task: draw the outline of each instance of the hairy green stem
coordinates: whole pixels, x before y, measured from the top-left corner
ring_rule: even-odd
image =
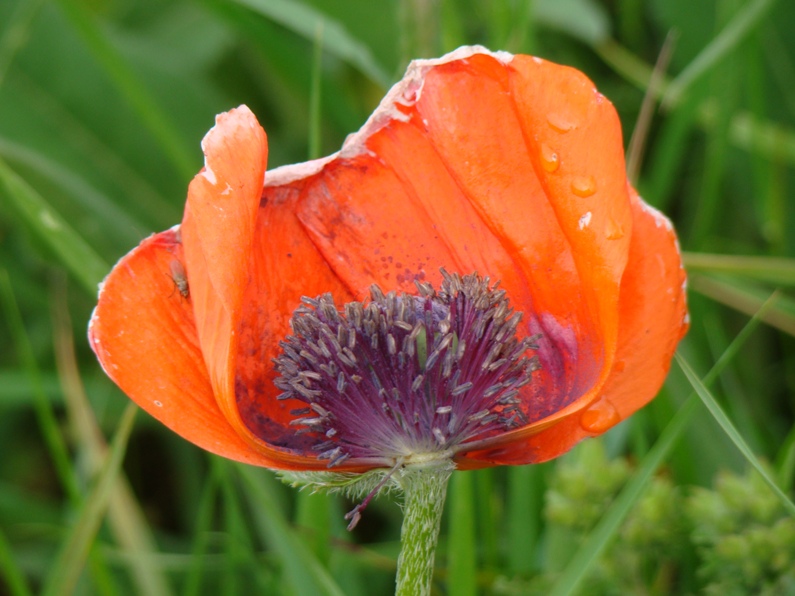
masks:
[[[401,533],[401,550],[397,565],[396,596],[425,596],[430,594],[435,552],[438,540],[441,519],[449,479],[455,466],[450,460],[440,460],[421,464],[407,465],[396,474],[396,479],[404,493],[404,518]]]

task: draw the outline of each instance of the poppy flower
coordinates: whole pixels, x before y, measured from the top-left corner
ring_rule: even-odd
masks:
[[[581,72],[540,59],[469,47],[435,60],[414,61],[362,128],[331,157],[267,171],[267,135],[245,105],[220,115],[202,143],[206,165],[191,182],[182,224],[146,239],[117,264],[102,285],[89,329],[90,343],[105,371],[132,400],[171,429],[206,450],[231,459],[281,470],[365,471],[436,456],[450,458],[459,469],[542,462],[562,454],[582,439],[603,433],[647,403],[660,388],[687,323],[683,272],[675,234],[668,220],[640,199],[626,179],[620,124],[613,106]]]

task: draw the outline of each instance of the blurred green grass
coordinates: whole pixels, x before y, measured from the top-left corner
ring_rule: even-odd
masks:
[[[594,0],[176,0],[6,0],[0,3],[0,265],[4,272],[0,360],[0,593],[66,592],[66,577],[80,594],[390,593],[392,586],[401,514],[386,498],[372,504],[354,534],[346,533],[342,514],[352,505],[337,497],[316,497],[286,489],[267,471],[244,469],[201,453],[141,414],[128,441],[120,430],[128,400],[103,376],[84,339],[97,283],[114,262],[147,235],[179,222],[189,177],[202,166],[199,142],[217,113],[246,102],[268,130],[271,168],[333,151],[360,126],[411,57],[434,56],[466,43],[535,54],[582,69],[616,105],[628,140],[635,127],[659,51],[670,31],[676,31],[669,67],[651,97],[664,102],[651,121],[637,183],[643,198],[666,211],[677,226],[690,275],[691,330],[679,352],[699,378],[721,361],[709,387],[695,387],[724,427],[691,394],[694,388],[676,364],[658,400],[601,440],[609,457],[628,463],[624,489],[597,511],[601,521],[576,541],[549,516],[547,485],[558,486],[565,466],[586,452],[536,467],[479,471],[453,480],[437,567],[439,593],[523,594],[555,588],[565,594],[609,569],[610,543],[621,543],[623,519],[642,509],[644,492],[663,476],[680,492],[711,486],[720,469],[742,473],[749,465],[737,441],[791,499],[795,472],[795,193],[795,44],[787,25],[795,21],[795,4],[776,0],[617,0],[601,3]],[[642,575],[648,593],[704,591],[709,580],[678,562],[673,580],[662,565]],[[752,325],[746,324],[778,287],[781,291]]]

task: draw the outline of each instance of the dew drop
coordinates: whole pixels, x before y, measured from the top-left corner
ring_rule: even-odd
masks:
[[[542,144],[540,150],[540,156],[542,167],[546,172],[551,173],[557,170],[560,164],[558,154],[546,144]]]
[[[619,414],[613,405],[606,398],[601,398],[584,411],[580,419],[580,423],[583,429],[590,433],[599,434],[603,433],[618,423],[621,419]]]
[[[548,124],[558,133],[566,133],[575,128],[576,124],[567,117],[558,113],[551,113],[547,115]]]
[[[592,196],[596,191],[596,182],[593,176],[576,176],[571,183],[571,190],[576,195],[583,198]]]
[[[161,401],[156,400],[153,402],[155,406],[160,407],[164,406],[163,405]]]
[[[607,223],[606,232],[606,236],[608,240],[616,240],[621,238],[624,236],[624,232],[623,228],[621,224],[610,218]]]

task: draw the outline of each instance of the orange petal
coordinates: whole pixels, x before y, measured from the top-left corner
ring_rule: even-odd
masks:
[[[631,190],[634,224],[629,263],[623,279],[620,308],[621,326],[616,359],[597,409],[614,408],[619,419],[624,419],[650,401],[662,386],[678,343],[687,331],[689,321],[686,302],[686,276],[682,265],[675,233],[670,222],[665,216],[646,204]]]
[[[583,292],[578,298],[585,303],[580,307],[587,311],[586,320],[594,322],[597,331],[594,335],[601,344],[603,357],[600,375],[591,388],[568,408],[577,409],[594,399],[612,366],[619,326],[618,307],[620,284],[627,263],[632,227],[632,219],[627,188],[620,121],[611,103],[597,92],[592,82],[577,70],[528,56],[517,56],[510,62],[510,89],[528,149],[563,233],[569,244]],[[579,338],[590,333],[584,328]]]
[[[293,311],[298,307],[302,296],[314,297],[330,291],[340,305],[353,299],[350,292],[335,275],[307,236],[295,214],[296,190],[288,187],[265,188],[258,217],[250,267],[250,279],[239,324],[239,342],[236,366],[237,407],[246,426],[258,437],[268,444],[290,451],[295,455],[294,463],[306,455],[303,467],[326,467],[327,462],[318,463],[306,440],[306,435],[297,434],[288,422],[295,418],[289,411],[306,405],[289,400],[281,401],[275,399],[280,392],[273,383],[275,372],[272,361],[280,352],[279,343],[291,332],[289,321]]]
[[[569,88],[580,89],[586,79],[574,70],[543,63],[543,76],[557,80],[537,109],[534,104],[545,90],[528,90],[522,77],[535,75],[492,56],[464,50],[438,61],[416,62],[359,133],[347,141],[340,155],[305,183],[299,206],[299,217],[315,243],[340,278],[360,297],[373,281],[386,289],[410,290],[414,278],[439,283],[439,266],[464,273],[478,272],[500,280],[516,307],[528,315],[526,333],[542,331],[550,350],[532,399],[535,410],[527,413],[535,420],[580,398],[590,402],[609,371],[615,347],[618,289],[631,230],[619,124],[611,105],[588,84],[590,95],[575,93],[571,130],[556,156],[561,183],[544,168],[537,139],[550,134],[546,120],[539,124],[544,109],[566,102]],[[571,188],[575,162],[579,172],[594,172],[594,189],[589,197],[578,196]],[[627,237],[606,238],[607,214],[611,223],[626,231]],[[599,156],[617,157],[608,168]]]
[[[191,181],[182,229],[182,233],[199,340],[218,404],[229,422],[237,429],[241,426],[234,403],[234,355],[236,351],[235,322],[241,308],[242,298],[248,279],[249,256],[267,157],[267,144],[265,134],[248,108],[241,107],[216,117],[216,124],[203,139],[202,146],[205,156],[205,168]]]
[[[263,183],[267,157],[266,136],[255,117],[245,105],[217,117],[216,126],[204,137],[205,168],[191,182],[182,231],[187,267],[199,338],[216,400],[225,417],[241,438],[268,459],[272,468],[300,469],[325,468],[327,463],[301,449],[301,437],[286,425],[290,404],[277,401],[271,361],[278,349],[278,342],[289,331],[288,322],[302,295],[331,290],[344,297],[348,293],[324,264],[311,243],[301,236],[290,205],[278,199],[268,206],[269,197],[263,197]]]
[[[240,336],[238,326],[243,312],[244,298],[250,279],[251,254],[267,158],[267,143],[264,131],[248,108],[243,106],[217,116],[215,127],[208,132],[202,143],[206,167],[191,181],[182,229],[186,263],[199,341],[216,401],[224,416],[241,438],[270,461],[269,467],[291,467],[294,456],[263,442],[252,433],[241,419],[235,396],[236,360]]]
[[[569,89],[581,87],[586,78],[575,70],[548,63],[538,64],[527,57],[475,54],[467,59],[438,66],[427,73],[417,105],[421,119],[445,163],[490,231],[510,250],[531,291],[532,301],[516,301],[516,307],[537,318],[531,332],[541,331],[542,388],[531,395],[534,410],[526,412],[533,421],[580,399],[591,400],[609,370],[615,345],[618,284],[626,259],[627,238],[606,249],[604,237],[596,233],[600,218],[581,226],[586,209],[615,213],[630,227],[619,122],[611,105],[596,94],[570,96]],[[577,116],[578,125],[567,132],[568,142],[558,145],[556,168],[551,171],[543,166],[539,140],[549,133],[545,119],[552,106],[565,106]],[[581,170],[595,173],[594,192],[587,199],[576,195],[568,185],[559,183],[574,165]],[[606,169],[591,156],[600,152],[618,156],[617,163]],[[546,79],[548,84],[529,89],[531,77]],[[561,363],[543,351],[551,341]],[[524,57],[543,72],[527,70]],[[562,382],[552,385],[547,380],[557,377]],[[612,192],[617,185],[623,192]],[[595,190],[600,184],[606,192]]]
[[[179,273],[183,257],[181,246],[173,229],[148,238],[121,260],[105,280],[89,328],[89,341],[106,373],[134,401],[147,412],[184,438],[211,452],[231,459],[262,466],[271,466],[273,462],[262,456],[241,439],[223,415],[215,401],[196,335],[193,313],[189,300],[182,295],[172,276]]]
[[[538,463],[557,457],[585,438],[602,434],[646,404],[657,394],[667,374],[674,351],[688,328],[684,272],[674,231],[665,217],[639,199],[630,187],[633,230],[626,270],[622,279],[619,308],[619,334],[616,358],[607,380],[600,392],[600,398],[588,407],[554,416],[549,420],[543,420],[530,429],[531,436],[511,441],[516,434],[504,436],[500,447],[462,454],[458,467],[465,469],[493,465]]]
[[[203,355],[205,379],[224,419],[214,425],[233,430],[238,446],[273,468],[324,469],[289,425],[293,403],[277,401],[271,362],[301,296],[331,291],[339,303],[364,296],[370,283],[410,292],[416,279],[439,283],[439,266],[466,274],[475,271],[501,281],[515,307],[528,315],[520,334],[543,332],[540,377],[522,396],[531,423],[461,457],[461,467],[541,461],[562,453],[583,437],[598,434],[648,401],[660,385],[679,335],[663,324],[645,328],[647,313],[666,312],[643,270],[652,266],[657,250],[665,249],[663,288],[669,288],[669,269],[679,265],[673,234],[650,230],[657,220],[627,193],[620,128],[614,109],[580,72],[528,57],[486,53],[477,48],[463,48],[439,60],[416,62],[359,133],[351,137],[337,156],[273,171],[262,189],[267,156],[265,133],[245,106],[221,115],[204,140],[205,168],[191,183],[182,230],[187,275],[195,319],[194,356]],[[683,297],[671,297],[669,319],[684,314]],[[637,379],[635,367],[655,366],[645,381]],[[645,331],[660,339],[654,346],[637,335]],[[654,251],[648,250],[646,233],[656,238]]]

